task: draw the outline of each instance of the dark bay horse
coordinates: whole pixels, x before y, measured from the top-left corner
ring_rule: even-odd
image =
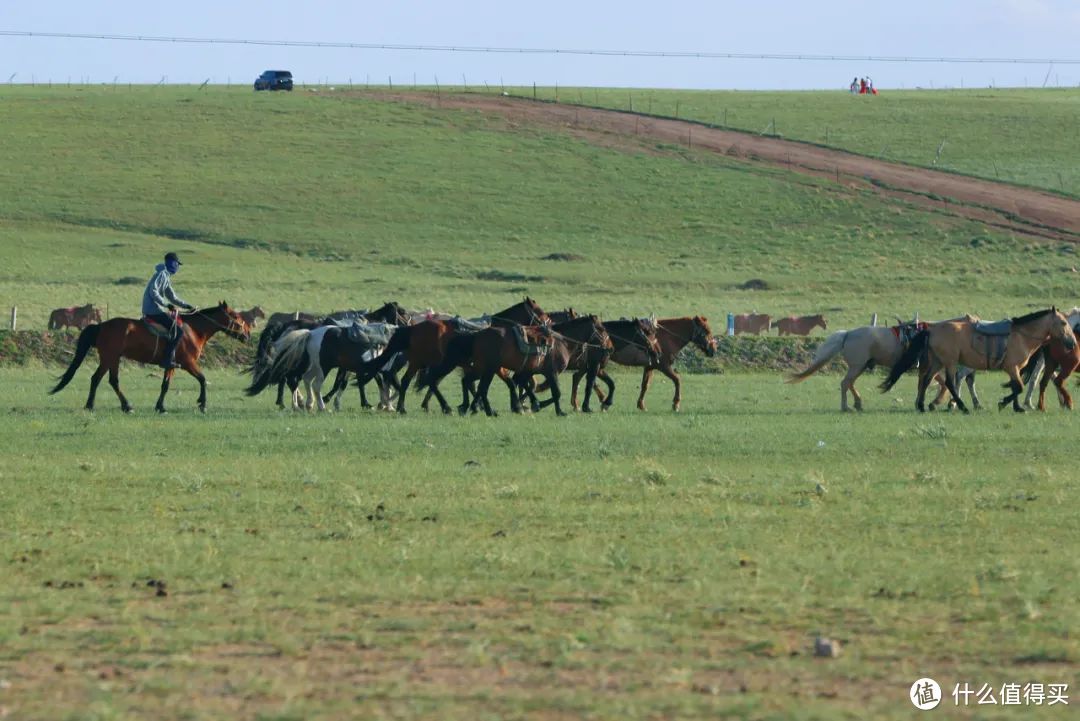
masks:
[[[710,358],[716,354],[717,343],[706,318],[702,316],[669,318],[654,321],[655,335],[660,351],[658,360],[645,349],[634,345],[626,345],[621,351],[617,349],[612,357],[613,361],[622,365],[635,366],[644,366],[641,389],[637,404],[638,410],[646,410],[644,399],[655,370],[659,370],[673,381],[675,390],[672,407],[676,412],[680,409],[681,399],[681,379],[674,367],[675,360],[683,347],[692,343]]]
[[[630,320],[605,321],[603,325],[613,345],[612,354],[627,358],[635,357],[643,353],[648,364],[659,367],[661,351],[656,335],[656,326],[646,319],[635,318]],[[602,403],[601,410],[607,410],[613,404],[615,383],[602,365],[597,372],[597,377],[604,381],[608,389],[606,396],[596,386],[595,393]],[[577,400],[578,388],[581,379],[586,373],[582,370],[575,370],[572,379],[571,405],[574,409],[578,408]],[[588,389],[585,400],[586,407],[588,403]],[[582,410],[589,412],[583,405]]]
[[[1076,348],[1076,339],[1066,317],[1053,307],[1011,319],[1000,352],[994,351],[996,344],[980,331],[977,325],[966,320],[938,322],[919,332],[881,385],[883,391],[889,390],[903,374],[919,363],[919,380],[916,406],[920,412],[925,411],[925,389],[940,370],[952,398],[963,413],[969,412],[956,390],[957,367],[961,364],[976,370],[1002,369],[1009,376],[1012,392],[999,403],[999,409],[1012,402],[1014,411],[1024,412],[1017,399],[1024,388],[1020,370],[1041,346],[1048,342],[1060,341],[1065,349]],[[928,358],[926,363],[919,362],[925,353]]]
[[[113,318],[101,324],[90,325],[80,333],[74,359],[50,394],[58,393],[71,381],[91,348],[98,348],[99,366],[93,375],[85,408],[93,411],[96,389],[105,373],[109,372],[109,383],[117,394],[124,412],[129,414],[133,409],[119,387],[119,366],[121,357],[147,364],[155,364],[161,362],[165,342],[152,334],[141,320],[125,318]],[[177,348],[176,360],[184,370],[196,378],[200,386],[198,405],[200,411],[206,412],[206,380],[198,364],[206,342],[219,331],[243,342],[250,338],[250,330],[242,318],[223,301],[219,305],[183,315],[183,335]],[[175,370],[170,368],[164,372],[160,395],[155,408],[160,414],[165,412],[164,399]]]
[[[401,352],[405,354],[407,366],[400,383],[397,411],[405,414],[405,395],[412,380],[420,371],[442,364],[451,339],[458,334],[457,327],[452,321],[437,320],[431,319],[409,326],[399,327],[394,333],[383,355],[366,363],[358,374],[358,382],[365,381],[375,374],[386,362],[385,355]],[[520,324],[549,324],[551,320],[533,299],[526,297],[523,301],[493,315],[492,326]],[[431,393],[439,402],[444,413],[451,413],[451,408],[439,389],[437,381],[428,385]],[[463,389],[467,387],[463,379]]]
[[[102,323],[101,312],[91,304],[79,307],[61,308],[53,310],[50,316],[48,326],[49,330],[56,330],[66,327],[73,327],[81,330],[93,323]]]

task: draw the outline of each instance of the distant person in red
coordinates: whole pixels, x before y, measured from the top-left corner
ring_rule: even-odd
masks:
[[[868,76],[866,79],[867,89],[869,93],[873,95],[877,95],[878,91],[874,88],[872,80]]]
[[[866,78],[860,78],[859,94],[868,94],[868,86]]]

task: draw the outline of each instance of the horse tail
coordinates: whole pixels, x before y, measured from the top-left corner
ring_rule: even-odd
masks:
[[[50,315],[48,323],[48,330],[55,330],[60,328],[59,324],[56,318],[58,316],[54,310]]]
[[[269,367],[265,368],[254,378],[252,383],[244,392],[249,396],[255,396],[268,386],[276,384],[288,377],[297,365],[302,364],[306,356],[308,338],[311,330],[302,329],[288,332],[274,343],[275,357]]]
[[[74,358],[66,371],[60,378],[58,383],[49,393],[54,394],[63,389],[72,379],[83,362],[90,349],[96,345],[101,325],[93,324],[88,326],[80,333]]]
[[[1043,348],[1032,355],[1020,372],[1024,384],[1029,385],[1033,376],[1037,370],[1041,370],[1045,364],[1045,358],[1048,353],[1049,348]],[[1001,386],[1005,388],[1010,388],[1012,382],[1010,381]]]
[[[836,331],[817,349],[812,364],[802,371],[789,375],[786,383],[799,383],[814,374],[832,360],[843,349],[848,331]]]
[[[475,334],[459,334],[453,336],[448,343],[447,348],[442,361],[439,365],[430,367],[418,380],[418,388],[437,385],[442,379],[457,367],[467,362],[472,356]]]
[[[889,391],[904,373],[913,368],[928,349],[929,341],[929,331],[921,330],[913,337],[908,347],[900,358],[892,368],[887,378],[879,386],[883,392]]]

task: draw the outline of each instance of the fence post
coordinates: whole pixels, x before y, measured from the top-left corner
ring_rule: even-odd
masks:
[[[734,314],[730,313],[727,316],[727,336],[735,336],[735,329]]]
[[[299,320],[300,311],[298,309],[294,314],[294,320]]]
[[[11,310],[10,328],[12,331],[16,331],[17,319],[17,307],[13,306]]]
[[[109,306],[110,305],[106,304],[105,309],[105,320],[109,320]]]

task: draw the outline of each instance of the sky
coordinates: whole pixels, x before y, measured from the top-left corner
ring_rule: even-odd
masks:
[[[308,2],[201,0],[167,3],[140,0],[7,2],[0,17],[0,31],[453,46],[815,55],[1061,59],[1080,61],[1080,0],[908,0],[903,4],[877,0],[657,2],[590,0],[520,3],[494,0],[354,2],[312,0]],[[250,84],[263,69],[289,69],[298,82],[409,84],[467,84],[730,89],[844,89],[854,76],[871,76],[878,88],[1080,86],[1080,64],[980,64],[615,57],[192,44],[0,36],[0,82],[179,83]]]

